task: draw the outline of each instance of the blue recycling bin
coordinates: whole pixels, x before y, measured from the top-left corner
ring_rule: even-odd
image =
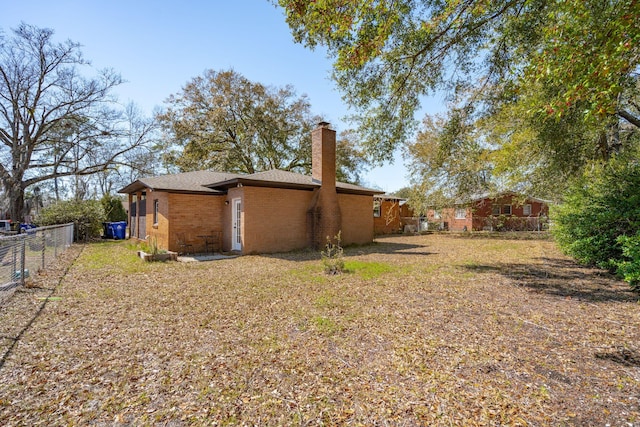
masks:
[[[125,221],[122,221],[118,222],[112,222],[111,224],[113,231],[113,238],[116,239],[120,239],[124,240],[126,237],[126,230],[127,222]]]
[[[103,222],[103,238],[110,239],[126,239],[126,233],[127,221],[120,221],[118,222]]]

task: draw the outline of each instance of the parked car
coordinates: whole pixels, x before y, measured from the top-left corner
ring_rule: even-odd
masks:
[[[11,234],[15,234],[15,233],[11,228],[11,220],[0,220],[0,234],[4,234],[6,235]]]

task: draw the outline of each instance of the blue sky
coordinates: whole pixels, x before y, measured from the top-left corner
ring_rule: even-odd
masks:
[[[104,1],[88,0],[29,0],[31,1],[6,1],[0,14],[0,26],[5,33],[21,22],[54,29],[56,42],[70,39],[81,44],[84,56],[91,61],[94,69],[112,68],[121,74],[126,81],[117,92],[122,103],[133,101],[149,115],[170,95],[178,92],[185,83],[208,69],[220,70],[232,68],[253,81],[275,86],[293,85],[299,95],[308,94],[314,113],[321,115],[339,132],[348,128],[342,119],[349,111],[330,78],[331,62],[323,49],[311,50],[294,43],[282,10],[273,6],[268,0],[153,1],[119,0]],[[394,164],[372,169],[364,175],[365,184],[391,192],[409,184],[407,172],[399,152]],[[438,111],[441,107],[437,100],[425,105],[424,111]]]

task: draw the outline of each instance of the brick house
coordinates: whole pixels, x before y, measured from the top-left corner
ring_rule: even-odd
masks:
[[[470,202],[462,203],[440,209],[427,209],[427,220],[431,229],[436,228],[454,231],[478,231],[482,230],[499,231],[504,230],[517,231],[546,229],[548,214],[548,201],[512,192],[505,192],[494,196],[482,195],[472,198]]]
[[[325,246],[327,236],[334,237],[340,230],[343,244],[364,244],[373,241],[373,221],[372,212],[373,196],[383,192],[336,181],[336,132],[328,127],[328,123],[322,122],[312,133],[312,176],[278,170],[273,170],[251,174],[241,174],[201,171],[139,179],[119,191],[128,195],[129,207],[129,236],[141,240],[153,237],[161,248],[178,251],[182,242],[190,245],[198,252],[205,249],[205,236],[215,236],[220,249],[224,251],[236,251],[244,254],[281,252],[304,248]]]

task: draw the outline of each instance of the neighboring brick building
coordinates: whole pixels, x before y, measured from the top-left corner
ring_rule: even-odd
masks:
[[[466,230],[470,231],[489,230],[495,231],[508,230],[516,231],[545,229],[547,225],[548,211],[548,201],[511,192],[506,192],[494,196],[484,195],[474,197],[470,202],[457,204],[456,206],[439,209],[427,209],[427,219],[430,229],[436,228],[454,231],[461,231]]]
[[[312,133],[313,168],[311,177],[278,169],[249,175],[202,171],[140,179],[119,191],[129,195],[129,225],[131,238],[143,240],[153,236],[161,249],[179,250],[179,240],[183,238],[198,251],[204,250],[204,235],[220,236],[221,250],[236,251],[246,254],[280,252],[309,247],[320,247],[340,231],[343,244],[364,244],[372,241],[374,228],[372,214],[373,196],[383,192],[335,181],[335,131],[328,128],[328,123],[321,123]]]
[[[374,196],[373,217],[374,215],[374,235],[382,235],[402,232],[403,226],[404,225],[401,218],[402,207],[405,203],[405,199],[392,195],[385,194]]]

